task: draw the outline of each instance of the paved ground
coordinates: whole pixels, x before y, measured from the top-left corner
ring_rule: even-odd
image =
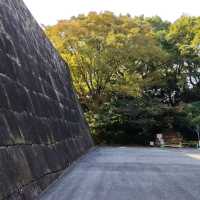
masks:
[[[41,200],[200,200],[200,161],[196,155],[200,155],[200,151],[187,149],[169,149],[147,148],[128,148],[119,147],[115,148],[99,148],[89,153],[75,165],[73,169],[66,173],[57,183],[50,187],[48,191],[42,195]]]

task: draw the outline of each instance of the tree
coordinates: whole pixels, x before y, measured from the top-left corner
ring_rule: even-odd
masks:
[[[111,12],[106,12],[100,13],[92,12],[87,15],[80,15],[69,20],[64,20],[60,21],[55,25],[44,28],[46,33],[60,53],[64,60],[68,62],[71,70],[74,85],[95,139],[99,143],[116,143],[120,144],[134,143],[147,144],[149,140],[153,137],[155,133],[164,131],[168,129],[174,129],[183,133],[188,132],[187,137],[194,130],[192,123],[200,118],[192,114],[191,119],[186,111],[180,112],[179,110],[184,103],[190,104],[200,99],[200,17],[181,16],[176,22],[172,23],[163,20],[157,16],[145,18],[144,16],[134,17],[127,15],[116,16]]]
[[[75,87],[82,102],[88,106],[100,105],[109,95],[110,91],[115,90],[134,95],[139,95],[142,93],[141,89],[144,84],[143,81],[149,74],[156,70],[158,60],[160,60],[164,55],[161,49],[158,45],[150,24],[143,19],[137,18],[132,18],[128,16],[115,16],[112,12],[107,12],[99,14],[93,12],[86,15],[88,16],[82,15],[68,20],[60,21],[57,25],[46,28],[46,32],[56,47],[61,53],[62,57],[68,62],[73,76]]]

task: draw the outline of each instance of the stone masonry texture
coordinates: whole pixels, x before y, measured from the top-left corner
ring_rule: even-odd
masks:
[[[51,183],[74,161],[89,150],[93,143],[89,133],[89,130],[73,89],[70,73],[68,67],[58,54],[24,4],[21,0],[0,0],[0,200],[28,200],[37,199],[37,196]]]

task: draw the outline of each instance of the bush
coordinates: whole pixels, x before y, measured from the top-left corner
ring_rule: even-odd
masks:
[[[122,96],[118,94],[110,99],[110,101],[105,103],[95,112],[90,111],[86,113],[86,117],[91,129],[93,137],[97,144],[116,144],[131,145],[135,144],[146,145],[150,143],[148,142],[155,138],[155,134],[162,132],[173,127],[174,110],[156,101],[151,101],[150,99],[129,97],[130,96]]]

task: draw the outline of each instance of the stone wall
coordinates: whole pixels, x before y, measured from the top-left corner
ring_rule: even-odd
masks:
[[[38,195],[43,190],[54,180],[75,160],[83,154],[93,145],[88,128],[84,120],[83,115],[73,89],[69,69],[53,47],[22,1],[20,0],[0,0],[0,199],[27,200],[35,199]]]

